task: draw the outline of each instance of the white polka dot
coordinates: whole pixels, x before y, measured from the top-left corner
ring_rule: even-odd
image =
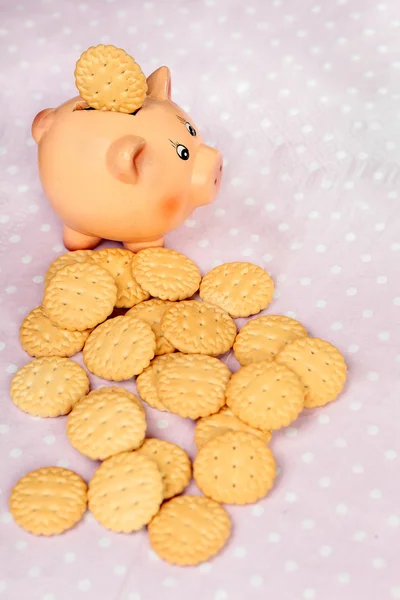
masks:
[[[390,333],[386,331],[381,331],[378,336],[381,341],[388,341],[390,338]]]
[[[44,277],[42,276],[34,276],[32,279],[34,283],[40,284],[41,283],[44,281]]]
[[[91,584],[90,580],[86,579],[79,581],[78,585],[78,589],[81,591],[87,591],[91,588]]]
[[[343,438],[337,438],[334,443],[336,447],[341,448],[345,448],[347,445],[347,441]]]
[[[257,234],[252,234],[251,237],[251,241],[256,242],[258,242],[260,240],[260,236]]]
[[[284,562],[285,570],[288,572],[292,572],[298,569],[299,568],[297,563],[295,561],[291,560],[288,560]]]
[[[128,600],[142,600],[142,598],[140,594],[138,593],[132,593],[128,595]]]
[[[315,521],[312,519],[305,519],[302,521],[302,525],[303,529],[310,530],[314,528],[315,526]]]
[[[359,346],[356,344],[351,344],[350,346],[349,344],[348,351],[351,353],[357,353],[359,349]]]
[[[362,542],[367,538],[367,534],[365,531],[361,530],[357,531],[353,534],[353,540],[358,542]]]
[[[5,591],[7,586],[5,581],[0,581],[0,593],[1,593]]]
[[[397,599],[400,598],[400,586],[393,586],[395,587],[391,587],[390,592],[392,597]]]
[[[352,469],[353,473],[358,474],[362,474],[364,472],[364,468],[361,464],[357,463],[352,467]]]
[[[382,491],[376,488],[377,489],[372,489],[369,494],[370,498],[376,500],[378,500],[382,498]]]
[[[5,346],[5,343],[1,341],[0,344],[0,351],[4,350]]]
[[[38,567],[31,567],[28,572],[29,576],[33,578],[35,578],[39,576],[40,574],[40,568]]]
[[[265,205],[265,210],[268,212],[272,212],[276,210],[276,206],[274,204],[268,203],[270,204]]]
[[[15,294],[17,291],[17,287],[15,286],[9,286],[5,288],[5,292],[10,295]]]
[[[349,296],[355,296],[357,293],[357,288],[355,287],[351,287],[346,290],[346,294]]]
[[[46,593],[42,598],[41,600],[56,600],[56,598],[54,594],[50,593]]]
[[[379,432],[379,427],[375,425],[369,425],[367,429],[368,434],[373,435],[377,435]]]
[[[233,228],[229,229],[229,234],[232,236],[237,236],[239,232],[240,231],[236,228]]]
[[[343,329],[343,324],[340,322],[335,322],[331,325],[331,329],[335,331],[339,331]]]
[[[328,476],[320,478],[319,482],[319,486],[323,488],[327,488],[330,487],[331,483],[331,480]]]
[[[376,278],[376,283],[380,284],[384,284],[387,283],[387,276],[381,275]]]
[[[371,255],[367,254],[362,254],[360,258],[361,258],[362,262],[366,263],[371,262],[371,257],[372,259]]]
[[[148,556],[149,560],[155,562],[160,561],[160,560],[156,553],[151,550],[148,550]]]
[[[360,410],[362,407],[362,403],[359,401],[354,401],[350,402],[350,406],[349,404],[351,410],[356,411]]]
[[[399,251],[400,249],[400,243],[399,243],[396,242],[391,244],[391,250],[394,251]]]
[[[19,458],[22,454],[22,450],[19,448],[12,448],[14,449],[10,450],[9,455],[11,458]]]
[[[161,419],[157,421],[156,425],[158,429],[164,429],[168,427],[168,421],[164,419]]]
[[[21,240],[21,236],[17,235],[14,235],[10,237],[9,240],[12,243],[17,243]]]
[[[344,572],[338,574],[338,582],[342,584],[346,584],[350,582],[351,578],[349,573]]]
[[[372,318],[374,313],[372,309],[365,309],[364,311],[363,309],[362,316],[365,318]]]
[[[245,248],[244,250],[243,248],[242,254],[243,256],[248,257],[252,255],[253,253],[253,249],[251,248]]]
[[[385,451],[384,455],[387,460],[394,460],[396,457],[397,459],[397,452],[393,450],[390,449]]]
[[[290,247],[293,250],[297,250],[302,248],[303,246],[304,245],[300,242],[293,242]]]
[[[110,538],[108,537],[101,537],[98,542],[99,546],[103,548],[107,548],[110,547],[112,542]]]
[[[303,462],[308,463],[312,462],[314,459],[314,454],[310,452],[307,452],[302,454],[302,458]]]
[[[348,506],[343,503],[341,503],[337,505],[336,509],[336,513],[341,516],[343,516],[347,515],[349,511]]]
[[[252,507],[252,514],[257,517],[261,516],[264,512],[264,507],[261,505],[256,505]]]
[[[53,246],[52,250],[57,253],[63,252],[64,248],[61,244],[59,244],[54,246]]]
[[[308,588],[303,591],[303,598],[306,600],[313,600],[316,598],[316,594],[315,590],[311,588]]]
[[[64,562],[69,563],[71,563],[75,561],[76,559],[76,554],[73,552],[68,552],[64,554]]]
[[[342,267],[338,265],[333,265],[330,270],[332,274],[340,274],[342,271]]]
[[[26,255],[22,257],[21,261],[25,264],[27,264],[31,262],[32,261],[32,257],[28,255]]]
[[[319,308],[325,308],[327,305],[327,301],[321,299],[316,302],[316,307]]]
[[[302,278],[300,280],[301,285],[306,286],[311,284],[312,280],[310,278],[306,277]]]
[[[319,217],[319,215],[317,211],[312,211],[308,213],[308,217],[311,219],[315,219]]]
[[[264,254],[263,257],[262,257],[265,262],[271,262],[273,260],[273,256],[269,254]]]
[[[280,223],[278,226],[278,230],[281,231],[287,231],[289,229],[289,225],[286,223]]]
[[[324,414],[320,415],[319,414],[318,421],[321,424],[328,424],[330,421],[330,417],[328,415]]]
[[[285,495],[285,501],[292,503],[296,502],[298,498],[297,494],[293,492],[286,492]]]
[[[297,428],[293,427],[288,427],[283,430],[285,435],[288,437],[296,437],[298,433],[298,432]]]
[[[125,575],[127,571],[127,567],[124,565],[116,565],[113,570],[115,575],[121,576]]]
[[[326,252],[327,247],[324,245],[318,245],[315,247],[315,251],[318,253],[322,253]]]
[[[264,581],[263,577],[259,575],[252,575],[250,579],[250,584],[255,587],[259,587]]]
[[[22,551],[26,549],[28,545],[26,541],[24,540],[20,540],[15,543],[15,548],[20,551]]]
[[[222,589],[220,589],[216,591],[214,595],[214,600],[226,600],[228,599],[228,595],[226,591]]]
[[[199,240],[198,245],[199,247],[204,248],[208,246],[209,246],[209,240],[205,239],[201,239],[203,240]]]
[[[1,516],[1,522],[4,523],[9,523],[12,521],[12,517],[11,513],[7,512],[3,512]]]
[[[212,564],[207,562],[206,562],[199,566],[199,571],[202,573],[209,573],[212,569]]]
[[[233,553],[236,558],[242,558],[246,556],[247,555],[247,551],[246,548],[238,546],[234,549]]]
[[[392,527],[399,527],[400,525],[400,517],[396,515],[391,515],[387,520],[388,525]]]
[[[47,445],[53,445],[56,440],[55,436],[51,434],[44,437],[43,440]]]
[[[385,567],[386,565],[386,561],[382,558],[374,558],[372,561],[372,566],[377,569],[380,569]]]
[[[393,304],[397,306],[400,306],[400,297],[395,297],[393,300]]]
[[[13,364],[9,364],[6,369],[7,372],[11,374],[16,373],[18,369],[17,365]]]

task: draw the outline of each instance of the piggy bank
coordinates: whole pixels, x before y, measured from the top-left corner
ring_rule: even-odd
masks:
[[[217,150],[204,144],[195,124],[185,112],[171,101],[171,78],[169,69],[163,66],[147,77],[147,94],[140,109],[131,114],[107,110],[94,110],[79,96],[67,101],[58,108],[42,110],[35,118],[32,125],[32,135],[38,145],[38,160],[41,183],[48,200],[64,224],[64,244],[69,250],[92,249],[103,239],[122,242],[126,248],[136,251],[146,247],[163,246],[165,234],[182,224],[196,207],[213,202],[219,189],[222,172],[222,156]]]

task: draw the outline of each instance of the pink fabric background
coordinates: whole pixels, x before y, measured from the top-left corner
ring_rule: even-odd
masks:
[[[400,598],[400,479],[399,475],[400,359],[400,267],[399,182],[400,134],[400,6],[398,0],[254,0],[118,1],[0,0],[0,305],[0,444],[0,598],[11,600],[141,600],[189,598],[193,600],[368,600]],[[215,205],[197,211],[184,227],[168,236],[168,245],[193,257],[204,271],[223,261],[249,259],[270,270],[278,286],[271,311],[297,317],[314,334],[332,341],[344,352],[349,365],[349,381],[342,398],[328,407],[304,413],[292,427],[275,435],[271,444],[281,470],[276,487],[265,500],[253,506],[229,509],[235,527],[229,545],[219,557],[197,568],[174,568],[158,560],[150,549],[146,533],[120,537],[104,530],[89,516],[73,530],[55,539],[38,539],[23,532],[12,521],[6,504],[12,485],[29,470],[49,464],[68,466],[89,479],[97,465],[79,456],[65,440],[65,419],[35,420],[15,409],[7,394],[13,373],[29,360],[18,343],[18,328],[25,314],[41,302],[43,276],[50,261],[63,252],[60,223],[47,205],[38,180],[35,145],[30,136],[31,120],[40,109],[58,104],[74,93],[73,67],[82,50],[98,42],[119,44],[133,54],[147,74],[163,63],[172,69],[174,99],[188,110],[207,140],[222,150],[227,165],[220,195]],[[182,444],[193,456],[192,425],[171,415],[149,410],[149,433]]]

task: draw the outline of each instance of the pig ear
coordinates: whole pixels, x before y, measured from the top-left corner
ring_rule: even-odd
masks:
[[[171,99],[171,74],[169,68],[165,66],[162,66],[152,73],[147,79],[148,90],[147,94],[151,97],[163,100]]]
[[[133,184],[137,183],[139,176],[138,159],[147,142],[141,137],[133,135],[127,135],[113,142],[109,148],[106,157],[106,161],[107,167],[113,176],[122,182]]]
[[[32,130],[32,135],[35,141],[39,143],[43,136],[50,128],[54,120],[55,113],[55,109],[45,109],[38,113],[34,119],[31,130]]]

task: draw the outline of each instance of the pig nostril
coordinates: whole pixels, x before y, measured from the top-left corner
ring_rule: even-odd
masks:
[[[222,169],[222,164],[219,169],[221,173]]]
[[[215,186],[217,183],[217,179],[215,179],[214,182]]]

